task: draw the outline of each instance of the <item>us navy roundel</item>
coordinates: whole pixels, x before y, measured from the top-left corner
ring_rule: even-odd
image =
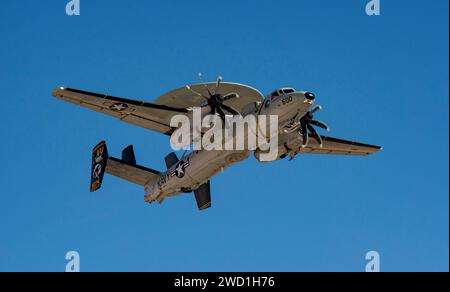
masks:
[[[111,110],[118,111],[123,111],[127,109],[128,107],[128,105],[124,103],[118,102],[113,104],[109,107]]]
[[[177,163],[175,169],[171,171],[170,176],[174,176],[175,175],[180,178],[184,177],[186,168],[189,166],[189,160],[183,161],[185,160],[182,160]]]

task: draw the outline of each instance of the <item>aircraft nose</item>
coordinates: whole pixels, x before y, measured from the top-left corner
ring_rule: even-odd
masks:
[[[314,93],[310,92],[304,92],[303,103],[311,105],[313,104],[316,97]]]
[[[315,99],[315,94],[310,92],[306,92],[305,94],[305,98],[310,101],[316,100]]]

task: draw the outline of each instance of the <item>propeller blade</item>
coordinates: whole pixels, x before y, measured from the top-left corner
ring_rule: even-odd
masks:
[[[193,93],[207,100],[209,100],[209,98],[204,96],[200,93],[194,90],[188,85],[186,85],[186,89],[187,89]]]
[[[295,157],[295,154],[292,152],[289,154],[290,156],[288,161],[292,161]]]
[[[316,105],[309,113],[312,115],[313,114],[317,111],[322,109],[323,108],[319,105]]]
[[[221,108],[219,107],[216,108],[217,112],[224,123],[225,123],[225,118],[226,118],[225,114]]]
[[[309,124],[307,126],[308,129],[317,140],[319,142],[321,149],[323,146],[323,142],[321,137],[314,127]]]
[[[239,98],[239,95],[236,93],[230,93],[228,94],[227,94],[222,97],[223,101],[224,101],[234,98]]]
[[[223,109],[234,115],[240,115],[240,114],[237,110],[230,106],[223,104],[221,106],[222,110]]]
[[[317,120],[311,120],[310,122],[311,124],[319,127],[324,129],[329,132],[330,130],[329,126],[325,123],[321,121]]]
[[[302,148],[303,147],[307,146],[309,137],[308,136],[307,128],[307,124],[303,123],[301,125],[302,136],[303,138]]]

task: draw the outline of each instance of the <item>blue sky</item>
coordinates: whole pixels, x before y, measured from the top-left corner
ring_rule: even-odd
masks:
[[[381,269],[385,271],[448,271],[449,247],[449,117],[448,0],[381,1],[381,17],[368,17],[365,13],[365,1],[164,1],[117,1],[81,0],[81,16],[65,16],[65,1],[56,1],[5,1],[0,8],[0,84],[2,107],[1,140],[0,271],[64,271],[66,251],[75,250],[81,254],[81,270],[90,271],[364,271],[366,251],[377,250],[381,257]],[[253,158],[234,166],[212,180],[213,208],[199,213],[192,195],[179,196],[155,205],[144,204],[142,188],[107,175],[100,192],[88,193],[91,147],[104,138],[112,154],[118,155],[123,147],[134,143],[138,163],[160,170],[165,168],[163,158],[170,150],[167,137],[55,99],[50,92],[59,85],[150,101],[167,91],[194,82],[199,71],[212,80],[220,73],[227,80],[251,85],[266,94],[278,87],[288,86],[316,92],[318,102],[325,108],[317,116],[333,127],[330,135],[384,146],[383,151],[371,157],[301,156],[293,162],[281,161],[261,165]]]

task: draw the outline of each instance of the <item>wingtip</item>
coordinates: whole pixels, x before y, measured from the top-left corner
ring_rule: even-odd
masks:
[[[372,146],[376,148],[376,149],[370,152],[368,152],[368,155],[371,155],[377,153],[382,150],[383,150],[383,147],[381,146]]]
[[[56,97],[61,97],[60,95],[62,94],[59,94],[67,88],[64,87],[59,87],[55,89],[52,93],[53,96]]]

